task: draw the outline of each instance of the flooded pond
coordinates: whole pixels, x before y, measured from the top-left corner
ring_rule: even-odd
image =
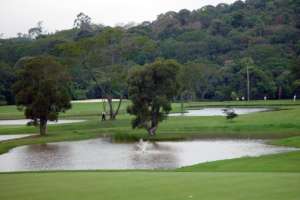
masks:
[[[38,170],[67,170],[102,169],[170,169],[211,161],[235,158],[247,156],[257,156],[276,153],[292,151],[294,148],[281,147],[266,145],[263,140],[203,140],[168,142],[158,142],[118,143],[112,143],[106,139],[99,138],[90,140],[70,142],[51,143],[49,144],[24,146],[13,149],[9,152],[0,156],[0,171],[15,171]]]
[[[174,113],[168,115],[170,116],[225,116],[224,112],[222,111],[226,108],[202,108],[204,109],[187,110],[187,112],[183,113]],[[259,112],[271,111],[271,109],[267,108],[232,108],[235,112],[236,113],[239,115],[254,113]]]
[[[0,141],[10,140],[13,139],[17,139],[27,137],[35,135],[33,134],[20,134],[18,135],[0,135]]]
[[[26,119],[20,119],[18,120],[0,120],[0,126],[3,125],[25,125],[32,120]],[[48,124],[51,125],[60,124],[77,123],[87,121],[85,120],[60,120],[56,121],[48,121]]]

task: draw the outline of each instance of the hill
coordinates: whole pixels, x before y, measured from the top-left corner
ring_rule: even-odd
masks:
[[[300,35],[300,3],[296,0],[249,0],[245,1],[237,1],[231,5],[221,4],[214,6],[208,6],[192,11],[184,9],[178,12],[169,12],[159,15],[155,21],[143,23],[135,26],[111,27],[93,24],[88,16],[83,13],[79,14],[76,19],[76,25],[73,29],[60,31],[52,34],[43,34],[41,25],[30,29],[29,34],[19,34],[18,38],[0,39],[0,102],[5,103],[15,103],[10,88],[14,81],[16,72],[21,63],[17,61],[25,56],[34,56],[44,54],[49,54],[59,58],[62,63],[67,65],[73,78],[70,90],[74,99],[79,99],[100,97],[102,92],[95,84],[95,79],[107,90],[111,90],[114,96],[127,95],[126,84],[126,74],[130,68],[154,61],[156,58],[175,59],[183,65],[180,76],[184,87],[182,95],[186,98],[223,100],[246,96],[246,68],[249,67],[251,91],[251,98],[262,99],[265,95],[269,98],[292,98],[299,90],[300,81],[294,81],[300,78],[295,72],[299,73]]]

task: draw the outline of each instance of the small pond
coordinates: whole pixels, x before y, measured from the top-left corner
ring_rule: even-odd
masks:
[[[21,134],[19,135],[0,135],[0,141],[2,141],[16,139],[27,137],[35,135],[33,134]]]
[[[170,116],[225,116],[224,112],[222,111],[226,108],[202,108],[204,109],[187,110],[187,112],[183,113],[172,113],[168,115]],[[271,111],[271,109],[267,108],[231,108],[239,115],[254,113],[259,112]]]
[[[3,125],[25,125],[32,120],[26,119],[20,119],[18,120],[0,120],[0,126]],[[56,121],[48,121],[49,126],[50,125],[61,124],[76,123],[83,122],[86,120],[60,120]]]
[[[63,142],[38,145],[32,145],[15,148],[5,154],[0,155],[0,171],[4,171],[49,170],[72,170],[105,169],[170,169],[211,161],[235,158],[247,156],[257,156],[292,151],[296,148],[279,147],[265,144],[263,140],[197,140],[189,141],[155,142],[119,143],[113,143],[109,140],[104,138],[99,138],[83,141]]]

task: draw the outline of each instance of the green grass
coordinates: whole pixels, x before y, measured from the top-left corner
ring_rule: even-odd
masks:
[[[249,200],[256,199],[266,200],[297,199],[300,195],[300,151],[249,158],[243,158],[205,163],[173,170],[163,171],[110,171],[54,172],[16,173],[0,173],[0,200],[33,200],[38,199],[49,200],[70,199],[74,200],[81,199],[96,199],[111,200],[115,199],[132,200],[162,199],[166,200],[189,199],[212,199],[225,200],[238,199]],[[268,101],[266,105],[265,101],[254,101],[249,103],[245,102],[193,102],[184,105],[193,108],[208,106],[267,106],[282,109],[277,111],[258,113],[240,116],[232,122],[227,121],[224,117],[171,117],[160,125],[158,135],[152,140],[169,140],[184,139],[192,137],[205,138],[265,138],[272,139],[270,143],[277,145],[300,147],[300,107],[297,103],[290,101]],[[60,141],[88,139],[104,135],[108,135],[119,141],[134,140],[141,138],[150,139],[144,130],[132,130],[130,126],[131,117],[124,112],[128,102],[121,107],[121,113],[117,121],[107,121],[101,124],[99,114],[103,105],[98,103],[82,104],[74,104],[72,110],[60,116],[64,118],[73,119],[84,119],[88,121],[81,123],[49,126],[49,134],[45,137],[36,136],[31,138],[0,142],[0,154],[14,147],[29,144],[37,144]],[[0,134],[13,134],[36,133],[37,129],[33,127],[21,126],[0,126]],[[0,119],[6,119],[23,118],[22,113],[16,110],[14,106],[0,106]],[[174,113],[180,111],[180,104],[176,103],[172,105]]]
[[[296,172],[300,173],[300,150],[295,152],[283,153],[279,154],[269,155],[257,157],[249,157],[234,159],[217,161],[199,164],[191,166],[178,169],[178,171],[195,172]]]
[[[300,148],[300,136],[296,136],[296,137],[283,138],[283,139],[271,141],[270,144],[284,146],[286,146]]]
[[[69,110],[65,113],[63,113],[59,116],[62,118],[70,117],[83,116],[99,116],[103,109],[103,103],[102,103],[96,102],[98,103],[72,103],[72,109]],[[0,106],[0,119],[20,119],[24,118],[24,116],[23,111],[17,109],[15,105],[11,105],[9,106]],[[125,100],[124,100],[122,104],[121,110],[121,114],[124,113],[129,102]],[[117,103],[115,101],[113,104],[115,108],[117,107]],[[108,109],[108,105],[106,105],[106,109]]]
[[[60,172],[56,173],[34,173],[12,174],[1,174],[0,191],[0,199],[5,200],[79,200],[83,199],[88,200],[92,200],[96,199],[101,200],[177,200],[186,199],[225,200],[254,200],[281,200],[285,199],[290,200],[295,200],[299,198],[300,194],[300,173],[217,173],[161,172]]]

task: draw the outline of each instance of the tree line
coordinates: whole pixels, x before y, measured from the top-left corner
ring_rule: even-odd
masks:
[[[247,67],[250,75],[250,93],[251,99],[262,99],[265,95],[269,98],[292,98],[295,94],[299,94],[300,80],[299,72],[300,60],[300,3],[296,0],[248,0],[244,1],[237,1],[232,4],[220,4],[216,6],[207,6],[191,11],[184,9],[178,12],[168,12],[160,15],[152,22],[146,22],[136,25],[129,24],[123,26],[109,27],[99,24],[94,24],[89,16],[83,13],[79,13],[74,21],[74,28],[53,33],[45,33],[42,22],[35,27],[30,28],[27,34],[19,33],[17,38],[0,39],[0,104],[14,104],[16,100],[12,92],[12,86],[16,79],[16,73],[23,65],[24,60],[42,55],[55,57],[62,66],[66,66],[70,76],[70,83],[68,87],[72,99],[105,98],[110,102],[114,98],[128,98],[128,70],[135,68],[144,68],[147,64],[152,63],[159,58],[176,60],[181,66],[178,71],[178,79],[182,86],[177,98],[192,99],[204,99],[225,100],[234,99],[247,96]],[[111,119],[119,112],[110,108]]]

